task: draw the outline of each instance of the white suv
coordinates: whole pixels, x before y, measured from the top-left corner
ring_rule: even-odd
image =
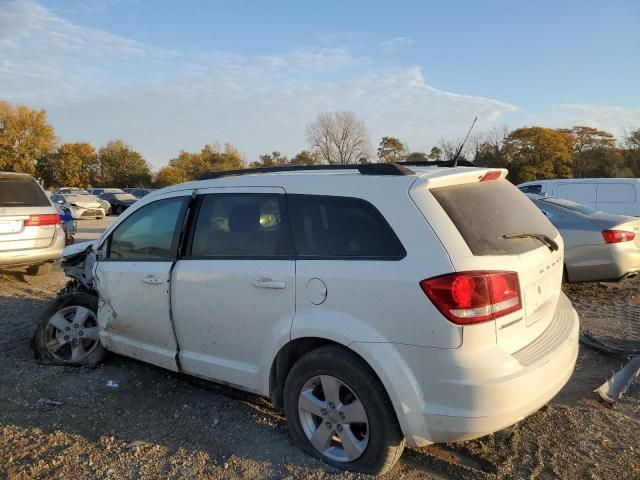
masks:
[[[107,350],[173,370],[225,383],[268,397],[286,412],[292,439],[306,451],[340,467],[367,473],[383,473],[398,460],[405,443],[414,446],[471,439],[511,426],[547,403],[564,385],[572,374],[578,351],[578,316],[561,290],[563,247],[561,236],[534,205],[505,178],[506,171],[474,168],[414,167],[378,164],[349,167],[220,172],[206,179],[169,187],[145,196],[123,214],[97,241],[87,275],[86,263],[74,286],[44,313],[33,338],[41,359],[81,363],[98,362]],[[67,252],[67,272],[82,264],[85,246],[77,245]]]

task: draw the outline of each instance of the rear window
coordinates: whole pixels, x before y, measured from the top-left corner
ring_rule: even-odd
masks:
[[[305,259],[352,259],[397,260],[406,257],[406,251],[381,213],[370,203],[364,200],[350,197],[306,195],[288,195],[292,227],[298,258]]]
[[[26,176],[4,176],[0,175],[0,207],[21,206],[35,206],[40,207],[47,206],[51,206],[50,202],[41,188],[33,178]]]
[[[517,239],[504,239],[503,235],[528,233],[543,234],[555,240],[558,233],[554,227],[528,198],[507,180],[499,180],[450,186],[431,189],[430,191],[448,215],[474,255],[517,255],[542,247],[542,242],[531,238]]]

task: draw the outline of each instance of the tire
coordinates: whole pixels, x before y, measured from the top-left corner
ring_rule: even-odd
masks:
[[[359,357],[340,346],[330,345],[313,350],[297,361],[287,376],[284,393],[284,406],[292,441],[304,451],[336,467],[362,473],[378,475],[386,472],[394,466],[403,452],[405,441],[397,420],[393,407],[383,386],[367,364]],[[315,437],[323,450],[315,447],[309,439]],[[348,449],[343,447],[342,437],[352,446]],[[327,391],[338,392],[337,396],[324,394],[325,386]],[[355,421],[349,423],[343,412],[352,417]],[[338,397],[338,403],[326,401]],[[305,410],[309,404],[311,410]]]
[[[63,365],[86,366],[94,366],[104,359],[106,352],[99,339],[99,329],[96,317],[98,302],[98,297],[87,293],[69,293],[56,298],[45,307],[39,314],[32,328],[31,339],[31,347],[37,360],[42,363]]]
[[[53,264],[50,262],[41,264],[38,265],[34,265],[27,268],[27,274],[33,276],[40,276],[45,275],[51,272],[52,266]]]
[[[115,212],[117,216],[121,215],[123,211],[122,207],[118,206],[117,208],[116,206]]]

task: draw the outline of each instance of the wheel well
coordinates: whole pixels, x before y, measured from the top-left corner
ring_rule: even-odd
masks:
[[[367,363],[362,357],[352,350],[337,342],[323,338],[311,337],[306,337],[291,341],[282,347],[276,356],[271,366],[269,382],[269,388],[271,400],[274,407],[280,409],[284,409],[284,403],[283,396],[285,383],[289,372],[295,363],[303,356],[309,352],[325,345],[336,345],[344,349],[357,356]],[[371,369],[372,373],[379,379],[376,373]]]

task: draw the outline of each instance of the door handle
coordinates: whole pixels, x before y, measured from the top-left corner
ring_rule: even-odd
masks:
[[[286,282],[274,280],[270,278],[260,278],[253,281],[253,286],[258,288],[281,289],[286,289]]]
[[[147,275],[141,279],[142,282],[148,284],[153,284],[151,285],[159,284],[163,283],[163,280],[159,277],[151,275]]]

